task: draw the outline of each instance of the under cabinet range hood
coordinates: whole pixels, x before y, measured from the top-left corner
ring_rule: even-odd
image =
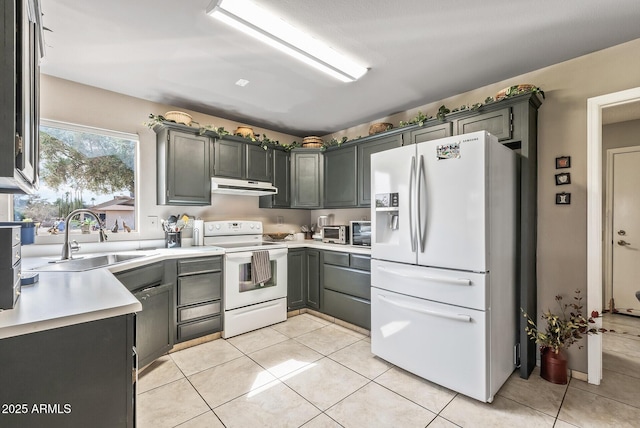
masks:
[[[274,195],[278,193],[277,188],[273,186],[270,182],[266,182],[249,180],[244,180],[216,177],[212,177],[211,182],[211,193],[216,194],[224,194],[247,195],[253,196]]]

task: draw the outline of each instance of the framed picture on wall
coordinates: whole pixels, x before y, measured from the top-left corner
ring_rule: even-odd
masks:
[[[571,157],[569,156],[560,156],[562,157],[558,157],[555,159],[556,163],[556,169],[569,168],[570,168],[571,164]]]
[[[571,173],[560,173],[555,175],[555,179],[556,185],[564,185],[569,184],[571,183],[570,174]]]
[[[554,202],[558,205],[569,205],[571,202],[571,193],[561,192],[563,193],[556,193],[556,202]]]

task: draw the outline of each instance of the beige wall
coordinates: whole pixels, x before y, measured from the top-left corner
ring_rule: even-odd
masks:
[[[534,84],[544,90],[546,99],[539,110],[538,131],[538,303],[539,311],[555,307],[554,296],[558,294],[571,295],[575,289],[580,289],[586,298],[586,264],[587,240],[586,236],[587,136],[586,128],[587,120],[586,104],[588,98],[640,86],[640,38],[633,41],[467,92],[404,112],[381,118],[372,122],[385,121],[397,125],[400,120],[408,121],[420,111],[434,117],[439,106],[444,104],[451,109],[467,104],[482,102],[489,96],[493,96],[501,89],[508,86],[525,83]],[[572,192],[571,206],[555,206],[555,193],[559,190],[555,185],[555,158],[562,155],[572,156],[572,165],[570,169],[572,184],[561,187],[563,191]],[[575,346],[569,349],[570,367],[583,372],[587,372],[586,339],[582,350]],[[350,138],[367,135],[370,122],[331,135],[339,138],[345,135]]]
[[[212,125],[232,131],[241,124],[192,111],[152,102],[88,86],[50,76],[42,75],[41,118],[73,123],[140,135],[140,155],[138,179],[139,190],[137,196],[139,220],[140,239],[163,238],[163,233],[159,227],[149,228],[148,216],[156,216],[162,218],[183,213],[208,220],[241,219],[262,220],[265,224],[265,231],[299,231],[300,225],[309,223],[310,211],[259,209],[257,197],[247,196],[213,195],[211,206],[203,207],[160,206],[156,204],[156,144],[155,133],[143,125],[150,113],[161,114],[171,110],[180,110],[188,112],[201,125]],[[296,137],[253,126],[255,133],[265,133],[272,139],[287,143],[294,141]],[[114,239],[132,239],[134,235],[119,234]],[[277,225],[277,216],[283,216],[283,224]]]

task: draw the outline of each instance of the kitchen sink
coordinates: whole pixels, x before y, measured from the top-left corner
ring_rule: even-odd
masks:
[[[73,272],[84,271],[112,265],[146,256],[141,254],[106,254],[108,255],[103,255],[72,259],[70,260],[60,260],[41,266],[31,269],[35,271],[68,271]]]

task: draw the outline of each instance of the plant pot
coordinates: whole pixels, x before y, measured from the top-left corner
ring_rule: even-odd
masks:
[[[556,354],[552,348],[545,348],[541,350],[541,370],[540,374],[542,378],[552,383],[565,385],[568,381],[567,370],[567,359],[562,349]]]

